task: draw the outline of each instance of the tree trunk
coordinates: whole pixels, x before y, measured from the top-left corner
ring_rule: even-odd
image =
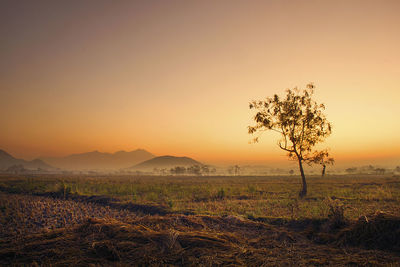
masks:
[[[305,196],[306,196],[307,192],[307,185],[305,176],[302,164],[302,159],[298,159],[299,163],[299,167],[301,175],[302,181],[302,189],[299,193],[299,197],[302,198]]]
[[[323,166],[322,173],[322,177],[324,177],[326,168],[326,167],[325,163]]]

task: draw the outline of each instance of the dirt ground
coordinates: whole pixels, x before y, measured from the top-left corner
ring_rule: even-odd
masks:
[[[319,266],[323,265],[344,266],[398,266],[400,262],[400,219],[386,214],[379,214],[334,228],[331,220],[321,221],[300,221],[284,222],[256,218],[252,220],[234,216],[211,216],[171,214],[167,215],[138,215],[128,210],[111,208],[102,204],[89,203],[35,196],[16,195],[1,193],[0,264],[4,266],[14,265],[69,266],[127,266],[131,265],[174,266],[216,266],[220,265],[241,266]]]

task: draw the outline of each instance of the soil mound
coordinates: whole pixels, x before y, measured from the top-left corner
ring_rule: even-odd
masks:
[[[362,216],[357,221],[341,231],[337,239],[337,243],[340,245],[347,245],[358,246],[369,249],[375,249],[388,250],[400,252],[400,217],[384,213],[379,212],[371,216]]]

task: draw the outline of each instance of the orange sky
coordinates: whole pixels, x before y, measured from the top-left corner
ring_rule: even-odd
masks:
[[[278,93],[296,85],[303,87],[311,80],[316,86],[316,99],[326,104],[328,118],[334,126],[333,133],[326,142],[337,161],[386,160],[400,164],[400,64],[400,1],[337,0],[332,1],[98,1],[17,1],[2,1],[0,13],[0,148],[16,156],[29,159],[40,156],[61,156],[66,154],[96,150],[107,152],[143,148],[157,155],[169,154],[190,156],[201,161],[213,163],[261,163],[286,160],[285,154],[276,145],[277,136],[273,133],[266,133],[258,144],[248,144],[247,126],[252,123],[248,102]]]

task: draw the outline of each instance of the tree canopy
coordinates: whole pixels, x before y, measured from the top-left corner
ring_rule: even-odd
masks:
[[[322,142],[332,133],[332,127],[330,122],[328,122],[324,113],[325,108],[325,104],[319,104],[313,100],[314,88],[314,84],[308,84],[305,90],[301,90],[297,88],[286,90],[286,95],[282,98],[276,94],[272,97],[268,97],[264,100],[251,102],[249,108],[257,111],[253,118],[256,124],[248,127],[249,134],[255,134],[270,130],[277,132],[282,136],[277,145],[283,150],[287,152],[289,159],[298,161],[303,183],[303,187],[300,196],[306,195],[307,189],[303,167],[303,162],[310,164],[319,164],[324,165],[333,163],[333,158],[329,158],[329,152],[325,150],[318,151],[313,148],[318,144]],[[253,140],[258,143],[259,136],[256,136]]]

